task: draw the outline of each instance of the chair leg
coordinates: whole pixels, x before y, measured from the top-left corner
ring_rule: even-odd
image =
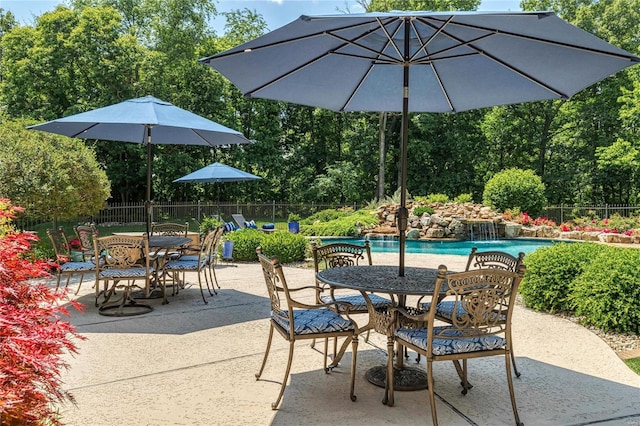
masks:
[[[350,395],[350,399],[354,402],[358,399],[354,392],[355,386],[355,376],[357,360],[358,336],[354,335],[352,342],[352,351],[351,374]]]
[[[272,341],[273,333],[274,329],[273,324],[270,324],[270,327],[268,340],[266,349],[262,364],[259,371],[255,376],[257,381],[261,376],[263,371],[266,364]]]
[[[287,382],[291,367],[292,363],[293,356],[294,350],[294,341],[290,341],[289,353],[287,365],[285,373],[279,394],[276,400],[272,405],[272,410],[276,410],[280,402],[284,392]]]
[[[367,330],[364,341],[366,343],[368,343],[370,335],[370,330],[371,329]]]
[[[219,290],[221,288],[217,280],[217,278],[215,270],[215,265],[211,265],[210,268],[211,273],[214,279],[215,283]]]
[[[513,349],[511,334],[509,337],[509,348],[511,358],[511,362],[513,367],[514,372],[517,378],[520,378],[521,374],[518,370],[517,367],[515,359],[515,355]]]
[[[516,426],[523,426],[523,423],[520,421],[517,409],[515,395],[512,378],[510,360],[510,355],[505,353],[505,361],[507,376],[508,385],[509,389],[510,397],[514,415],[515,418]]]
[[[427,380],[428,386],[429,398],[431,409],[433,426],[437,426],[438,425],[436,409],[435,397],[433,375],[433,361],[427,357]]]
[[[205,304],[208,304],[208,302],[205,297],[203,290],[201,274],[201,271],[197,271],[198,277],[198,281],[202,298]],[[208,284],[207,282],[207,286],[208,288]]]
[[[83,281],[84,273],[81,273],[80,276],[80,281],[78,285],[78,287],[74,295],[78,295],[79,292]],[[514,365],[515,367],[515,364]]]
[[[352,340],[354,338],[350,336],[346,338],[339,351],[334,358],[332,362],[327,368],[325,371],[328,372],[339,365],[339,363],[347,348],[349,344]]]

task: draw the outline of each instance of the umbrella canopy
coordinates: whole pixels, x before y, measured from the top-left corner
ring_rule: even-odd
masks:
[[[147,145],[146,227],[148,234],[151,218],[151,182],[152,144],[204,145],[213,147],[223,145],[250,143],[250,141],[239,132],[151,96],[124,101],[120,103],[28,127],[30,129],[54,133],[76,138],[131,142]]]
[[[272,99],[342,111],[402,111],[402,138],[400,160],[401,206],[397,216],[400,235],[399,275],[404,276],[404,246],[407,223],[406,195],[408,128],[408,112],[455,112],[484,107],[550,99],[567,99],[584,88],[624,68],[637,63],[640,59],[564,21],[551,12],[391,12],[314,16],[302,16],[291,23],[235,48],[200,60],[223,74],[247,96]]]
[[[199,183],[206,183],[210,182],[217,183],[246,181],[262,179],[260,177],[252,174],[218,162],[216,162],[175,180],[172,182]],[[218,216],[220,216],[220,189],[218,185],[218,195],[217,199],[218,209]]]
[[[232,182],[252,180],[260,179],[262,178],[244,171],[216,162],[175,180],[172,182],[186,182],[195,183],[218,182]]]

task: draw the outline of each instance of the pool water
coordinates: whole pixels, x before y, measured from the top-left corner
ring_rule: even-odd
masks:
[[[474,241],[440,241],[406,240],[405,253],[459,255],[468,256],[472,247],[477,247],[479,251],[496,250],[506,252],[516,257],[521,252],[527,254],[532,252],[541,247],[547,247],[564,241],[537,239],[510,239],[506,240]],[[399,241],[396,239],[369,239],[372,252],[381,252],[385,253],[394,252],[399,252]],[[365,239],[349,238],[322,238],[323,244],[341,242],[357,244],[364,244]]]

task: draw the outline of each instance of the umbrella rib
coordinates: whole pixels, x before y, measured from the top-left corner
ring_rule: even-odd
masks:
[[[388,63],[397,63],[402,62],[395,58],[382,52],[372,49],[350,40],[329,32],[326,34],[344,42],[345,44],[329,52],[330,53],[341,54],[345,56],[350,56],[358,58],[363,58],[373,60],[374,58],[353,54],[338,52],[338,49],[341,49],[347,46],[347,45],[356,47],[374,54],[378,57],[383,56],[388,59]],[[366,35],[361,35],[360,39]],[[370,33],[374,31],[368,32]]]
[[[640,62],[640,58],[630,55],[620,54],[587,47],[558,41],[551,40],[539,37],[520,34],[508,31],[498,30],[494,28],[489,28],[482,26],[463,23],[453,21],[449,23],[451,25],[480,30],[491,32],[495,35],[502,35],[549,44],[556,46],[564,47],[607,56],[623,59],[627,59],[634,62]],[[430,19],[439,22],[445,22],[442,20],[431,16],[424,19]]]
[[[427,41],[423,41],[413,21],[411,22],[411,26],[417,39],[421,44],[419,50],[418,48],[412,57],[411,57],[410,61],[413,61],[418,54],[422,51],[428,58],[430,55],[426,49],[427,45],[439,34],[443,31],[446,26],[448,22],[450,22],[453,17],[450,17],[441,27],[437,27],[421,20],[420,21],[436,30],[429,38]]]
[[[79,135],[91,129],[99,124],[100,123],[95,123],[90,126],[85,128],[81,131],[72,135],[69,135],[69,137],[76,138],[80,137],[77,135]]]

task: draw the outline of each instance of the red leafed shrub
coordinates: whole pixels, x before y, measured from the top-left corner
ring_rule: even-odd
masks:
[[[68,367],[61,357],[64,352],[76,353],[77,349],[72,338],[83,339],[68,322],[60,318],[69,314],[63,303],[68,300],[66,290],[54,290],[45,285],[43,278],[48,277],[48,271],[51,265],[42,261],[33,261],[27,256],[32,242],[37,240],[36,236],[29,233],[18,233],[11,227],[11,220],[20,209],[12,206],[10,200],[0,198],[0,424],[14,425],[61,424],[52,404],[66,400],[73,401],[72,396],[61,389],[60,376],[62,369]],[[80,310],[81,305],[71,300],[71,305]]]

